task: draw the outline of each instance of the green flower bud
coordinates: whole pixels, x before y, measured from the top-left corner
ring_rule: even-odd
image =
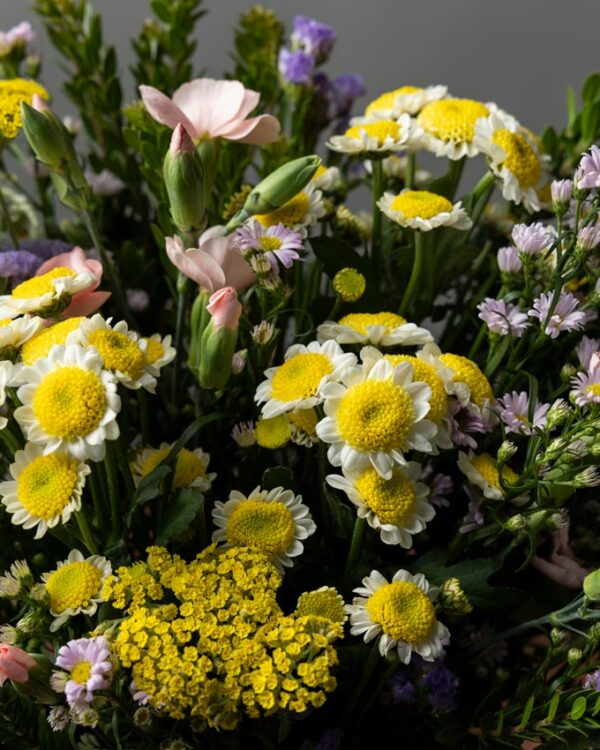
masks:
[[[583,590],[586,597],[590,600],[596,602],[600,602],[600,568],[586,575],[583,582]]]
[[[210,293],[202,288],[193,304],[190,317],[191,339],[188,362],[190,369],[197,374],[200,362],[201,345],[202,335],[210,320],[210,314],[206,308],[210,298]]]
[[[450,578],[443,583],[440,589],[438,600],[439,603],[446,612],[450,614],[461,615],[469,614],[473,610],[473,606],[462,588],[459,578]]]
[[[21,110],[23,130],[28,141],[38,160],[44,164],[52,171],[61,170],[70,158],[73,149],[72,140],[65,126],[40,97],[34,96],[32,107],[25,102],[21,102]]]
[[[242,306],[238,299],[235,290],[231,287],[226,287],[216,292],[212,295],[206,308],[211,317],[202,335],[200,346],[200,352],[197,376],[201,387],[209,389],[222,389],[230,378],[232,367],[232,359],[236,349],[239,319],[242,311]]]
[[[196,233],[201,231],[205,224],[205,201],[204,174],[202,164],[196,155],[193,143],[184,126],[179,123],[173,132],[170,146],[164,161],[163,170],[163,175],[168,194],[172,219],[176,227],[183,233]]]
[[[583,657],[583,653],[581,649],[577,648],[571,648],[567,653],[567,661],[571,667],[578,665],[581,661]]]
[[[567,636],[567,632],[557,627],[553,627],[551,631],[550,636],[552,644],[556,647],[560,646],[565,640]]]
[[[507,462],[514,456],[517,451],[516,445],[510,441],[504,440],[497,452],[497,458],[498,462],[503,463]]]
[[[588,629],[588,637],[591,641],[596,642],[600,641],[600,623],[595,623]]]
[[[523,515],[517,514],[508,519],[506,523],[506,528],[513,533],[517,533],[527,528],[527,522]]]

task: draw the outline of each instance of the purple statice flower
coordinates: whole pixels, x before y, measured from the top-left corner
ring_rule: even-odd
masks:
[[[600,224],[586,226],[579,230],[576,241],[576,247],[584,251],[590,251],[597,247],[600,242]]]
[[[279,53],[278,62],[278,68],[281,75],[286,82],[294,84],[310,84],[315,65],[314,59],[308,54],[300,50],[291,51],[285,48],[281,48]]]
[[[516,337],[521,337],[528,325],[528,315],[520,310],[519,306],[507,304],[502,300],[498,300],[491,298],[487,298],[476,307],[479,311],[478,317],[485,322],[489,329],[493,332],[502,335],[510,335]]]
[[[56,665],[66,670],[70,675],[65,685],[65,693],[67,701],[71,707],[91,702],[95,691],[104,689],[109,686],[112,667],[109,644],[104,635],[93,638],[82,638],[69,641],[66,645],[61,647],[56,658]]]
[[[600,351],[600,339],[591,338],[584,335],[575,350],[577,356],[582,367],[586,370],[590,368],[592,357],[596,352]]]
[[[12,279],[13,284],[17,284],[24,280],[33,276],[43,262],[34,254],[25,250],[6,250],[0,254],[0,277]]]
[[[573,181],[569,179],[564,179],[560,180],[554,180],[551,184],[551,191],[552,201],[555,203],[567,206],[570,204],[572,196],[573,186]]]
[[[554,240],[554,237],[549,229],[540,222],[537,222],[530,225],[520,224],[515,225],[512,231],[512,238],[515,245],[519,252],[525,255],[537,256],[549,248]]]
[[[348,114],[355,100],[366,93],[366,89],[363,77],[356,74],[341,74],[334,79],[331,83],[331,90],[334,104],[336,111],[336,117],[342,117]]]
[[[331,52],[335,43],[336,37],[336,33],[334,28],[315,19],[300,15],[294,17],[294,27],[291,35],[291,39],[294,46],[299,48],[319,62],[325,61]]]
[[[334,728],[325,730],[315,746],[314,750],[339,750],[342,746],[342,742],[345,734],[341,728]]]
[[[466,408],[461,406],[457,400],[450,400],[448,408],[447,417],[450,427],[452,442],[457,446],[467,446],[473,449],[477,448],[477,443],[470,433],[480,433],[484,434],[490,431],[492,425]]]
[[[581,407],[590,404],[600,404],[600,368],[595,368],[586,373],[580,373],[572,378],[570,382],[573,387],[570,395],[576,405]]]
[[[421,679],[421,684],[426,688],[428,701],[436,713],[447,713],[457,708],[457,694],[459,685],[459,681],[455,674],[441,661],[438,660],[428,669]]]
[[[545,425],[547,412],[551,409],[549,404],[536,403],[533,415],[533,424],[529,420],[529,406],[530,406],[528,394],[524,391],[520,392],[513,391],[502,396],[498,401],[500,409],[499,414],[506,427],[506,432],[527,435],[532,435],[532,428],[541,428]]]
[[[577,310],[579,302],[573,294],[563,291],[549,319],[548,317],[553,297],[553,292],[542,293],[533,303],[533,309],[529,311],[528,316],[539,319],[541,325],[545,326],[544,332],[552,338],[557,338],[562,331],[569,331],[580,330],[584,327],[587,317],[585,312]]]
[[[580,189],[600,188],[600,148],[594,144],[589,151],[584,153],[577,169],[576,178],[576,186]]]
[[[482,498],[475,488],[466,486],[465,491],[469,499],[467,513],[462,520],[462,524],[459,529],[459,534],[467,534],[483,525],[485,520],[481,510]]]
[[[583,684],[584,689],[588,689],[593,690],[600,691],[600,670],[597,670],[585,676]]]
[[[390,686],[392,698],[395,704],[415,704],[417,700],[415,687],[406,674],[404,669],[401,668],[394,673],[390,680]]]
[[[519,256],[519,252],[515,246],[507,246],[499,249],[497,253],[497,261],[499,270],[503,273],[510,273],[508,274],[519,273],[522,269],[522,262]]]
[[[281,224],[264,228],[257,220],[251,223],[244,225],[237,230],[232,243],[239,249],[242,254],[255,250],[265,254],[271,265],[274,275],[279,273],[277,260],[286,268],[290,268],[296,260],[301,260],[298,250],[304,247],[301,234]]]

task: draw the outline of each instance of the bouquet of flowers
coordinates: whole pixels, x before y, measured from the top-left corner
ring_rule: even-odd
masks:
[[[273,12],[257,6],[242,14],[234,30],[232,64],[221,80],[201,76],[193,64],[201,0],[149,0],[153,15],[133,41],[135,90],[123,95],[115,50],[105,39],[100,16],[87,0],[34,0],[35,11],[63,60],[71,112],[54,109],[28,22],[0,34],[0,530],[0,730],[3,746],[17,749],[362,748],[393,739],[407,748],[597,748],[600,725],[600,504],[597,500],[600,414],[600,147],[600,73],[587,78],[579,98],[569,91],[567,127],[537,136],[497,104],[458,97],[444,85],[404,85],[379,95],[359,114],[354,101],[365,93],[360,75],[327,76],[336,31],[315,19],[297,16],[289,33]],[[472,160],[480,180],[470,185],[462,170]]]

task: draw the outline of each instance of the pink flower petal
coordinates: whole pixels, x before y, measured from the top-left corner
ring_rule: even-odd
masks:
[[[111,292],[86,290],[75,295],[70,304],[63,313],[63,317],[67,318],[81,316],[87,316],[99,309],[111,296]]]
[[[173,96],[173,102],[189,119],[193,124],[198,138],[207,133],[213,138],[217,129],[235,118],[245,100],[245,90],[243,84],[238,81],[222,81],[206,78],[201,78],[184,84],[177,89]]]
[[[147,110],[152,117],[159,122],[173,129],[180,123],[184,126],[192,138],[200,137],[201,133],[197,133],[193,124],[183,111],[179,108],[175,102],[154,87],[142,85],[139,88],[141,97]]]
[[[222,128],[218,135],[229,140],[236,141],[252,145],[261,145],[275,142],[278,139],[280,131],[280,123],[276,118],[271,115],[261,115],[232,125],[226,128]]]
[[[245,89],[243,99],[239,111],[236,113],[235,120],[242,120],[248,117],[248,116],[258,105],[260,98],[260,93],[249,89]]]

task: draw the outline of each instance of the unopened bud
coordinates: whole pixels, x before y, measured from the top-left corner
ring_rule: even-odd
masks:
[[[141,706],[134,712],[133,717],[134,726],[138,727],[147,728],[151,726],[152,722],[152,713],[146,706]]]
[[[547,413],[546,424],[550,430],[564,423],[571,413],[571,409],[563,399],[557,399],[552,405]]]
[[[550,633],[550,637],[552,644],[556,647],[561,645],[565,641],[567,637],[567,632],[557,627],[553,627]]]
[[[246,366],[248,351],[246,349],[235,352],[232,358],[232,363],[231,367],[233,375],[238,375],[242,373]]]
[[[287,444],[291,438],[292,432],[290,423],[287,416],[285,414],[274,417],[265,419],[259,419],[255,426],[254,431],[256,442],[259,446],[272,450],[280,448]]]
[[[600,602],[600,569],[597,569],[586,576],[583,581],[583,590],[586,597],[592,601],[596,602]]]
[[[190,234],[199,232],[204,228],[205,220],[205,195],[203,169],[200,160],[196,154],[193,142],[183,126],[180,122],[174,129],[169,149],[163,163],[163,176],[169,199],[171,215],[175,226],[182,232]]]
[[[567,653],[567,661],[571,667],[578,665],[581,661],[583,657],[583,653],[581,649],[577,648],[570,648]]]
[[[573,376],[577,374],[577,370],[572,364],[568,364],[563,365],[560,371],[560,377],[562,382],[565,383],[569,382]]]
[[[199,366],[197,372],[199,383],[203,388],[220,389],[224,387],[230,377],[232,365],[232,360],[237,341],[239,320],[242,310],[242,306],[237,297],[236,291],[231,287],[226,287],[212,294],[206,308],[212,317],[202,335],[200,346]]]
[[[444,610],[450,614],[463,615],[469,614],[473,610],[473,606],[462,588],[459,578],[450,578],[443,583],[440,589],[438,601]]]
[[[47,104],[41,97],[34,95],[32,107],[23,101],[21,107],[23,130],[28,141],[38,160],[44,164],[52,171],[62,170],[70,157],[73,147],[70,135],[62,122],[52,111]]]
[[[597,642],[600,641],[600,623],[595,623],[588,629],[588,639],[593,642]]]
[[[517,451],[516,445],[510,441],[506,440],[501,444],[498,450],[497,455],[497,459],[499,463],[505,463],[513,457]]]
[[[572,196],[573,190],[573,182],[569,179],[563,179],[561,180],[554,180],[551,184],[552,207],[555,214],[560,217],[568,210]]]
[[[336,273],[332,282],[332,286],[336,294],[340,297],[343,302],[355,302],[359,300],[365,292],[366,286],[366,281],[365,276],[354,268],[344,268]]]
[[[507,520],[506,524],[506,528],[513,533],[517,533],[527,528],[527,522],[523,515],[517,514]]]

